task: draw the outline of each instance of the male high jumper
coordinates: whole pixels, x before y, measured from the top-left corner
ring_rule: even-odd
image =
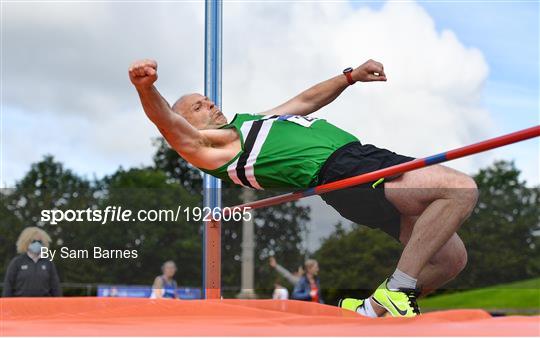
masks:
[[[230,123],[215,104],[201,94],[191,94],[180,97],[171,107],[154,86],[157,77],[157,62],[146,59],[134,62],[129,69],[129,76],[138,93],[145,112],[171,146],[186,160],[203,171],[226,181],[254,189],[287,188],[294,189],[307,188],[399,164],[414,159],[367,144],[361,144],[357,138],[322,119],[307,116],[332,102],[348,87],[357,82],[387,81],[382,63],[370,60],[355,69],[347,68],[343,73],[310,88],[277,107],[258,114],[236,114]],[[416,297],[434,290],[456,277],[466,265],[467,255],[464,245],[456,232],[472,211],[477,201],[477,188],[475,182],[465,174],[441,165],[434,165],[382,180],[321,195],[324,200],[346,218],[354,222],[383,230],[403,244],[404,248],[394,273],[379,286],[370,298],[364,299],[347,298],[340,301],[339,306],[371,317],[381,316],[387,311],[393,316],[406,317],[419,315]],[[370,243],[358,243],[358,250]]]

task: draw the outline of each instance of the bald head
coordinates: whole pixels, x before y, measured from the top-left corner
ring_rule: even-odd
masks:
[[[216,105],[206,97],[197,93],[182,95],[171,107],[173,111],[179,114],[187,120],[191,125],[200,130],[205,129],[214,129],[227,123],[227,120]]]
[[[186,104],[189,100],[190,96],[196,95],[200,95],[201,94],[193,93],[191,94],[187,94],[183,95],[178,99],[175,102],[171,107],[173,111],[182,115],[182,106]]]

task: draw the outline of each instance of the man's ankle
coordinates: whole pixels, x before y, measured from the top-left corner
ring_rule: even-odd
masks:
[[[417,284],[417,279],[411,276],[397,268],[389,279],[388,278],[387,286],[390,290],[405,289],[415,289]]]

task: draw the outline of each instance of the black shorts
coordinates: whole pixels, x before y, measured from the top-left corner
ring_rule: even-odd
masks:
[[[355,223],[380,229],[399,241],[400,227],[400,212],[385,198],[384,183],[401,175],[396,175],[391,177],[386,177],[383,182],[373,187],[374,181],[360,185],[322,194],[321,198],[344,217]],[[363,145],[359,142],[352,142],[340,148],[329,157],[321,169],[318,176],[318,185],[327,183],[377,170],[413,160],[414,158],[397,154],[385,149],[381,149],[369,144]]]

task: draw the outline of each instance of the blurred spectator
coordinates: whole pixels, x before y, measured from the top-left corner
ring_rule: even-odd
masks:
[[[276,259],[273,256],[269,258],[269,265],[273,268],[282,276],[293,285],[293,286],[297,284],[304,272],[303,268],[300,266],[295,273],[291,273],[285,268],[277,263]]]
[[[305,275],[301,277],[299,281],[295,286],[292,295],[292,299],[309,301],[323,303],[320,291],[320,285],[318,275],[319,269],[318,262],[313,259],[308,259],[305,263]]]
[[[3,297],[32,297],[61,296],[61,291],[59,283],[59,278],[54,264],[49,259],[41,258],[41,247],[49,248],[51,239],[47,233],[38,227],[27,227],[21,233],[16,243],[16,246],[18,255],[12,259],[6,271],[4,282]]]
[[[274,284],[274,289],[272,297],[272,299],[279,300],[286,300],[289,298],[289,294],[288,289],[283,286],[280,279],[278,278],[277,278]]]
[[[169,298],[173,299],[177,298],[176,292],[177,288],[177,284],[174,279],[177,269],[175,262],[171,260],[165,262],[162,266],[162,275],[156,277],[153,284],[151,298]]]

